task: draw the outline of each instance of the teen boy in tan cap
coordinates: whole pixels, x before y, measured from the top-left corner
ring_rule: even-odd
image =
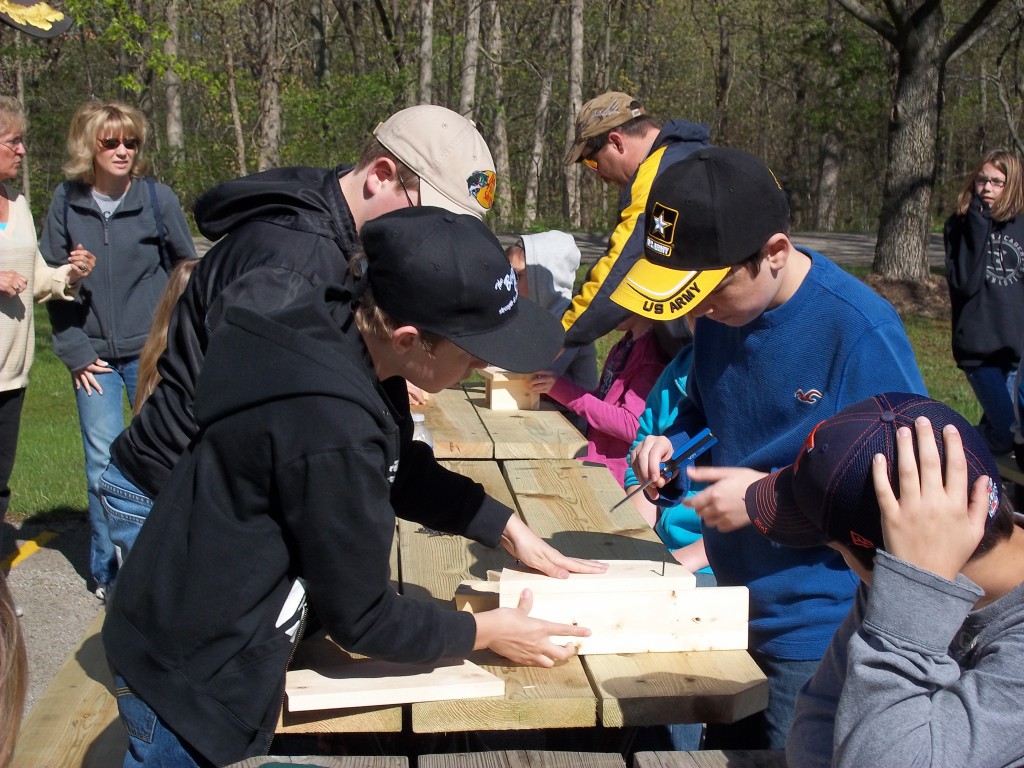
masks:
[[[563,316],[567,348],[586,345],[614,330],[629,314],[609,300],[609,296],[629,269],[643,254],[644,209],[651,183],[669,166],[708,144],[710,133],[707,125],[674,118],[662,125],[651,118],[642,103],[626,93],[610,91],[588,101],[577,115],[575,138],[566,156],[566,165],[581,162],[596,173],[602,181],[620,188],[618,220],[605,253],[590,269],[586,280]]]
[[[188,443],[198,433],[191,405],[210,334],[219,326],[228,307],[241,306],[266,313],[286,305],[302,293],[325,282],[345,283],[348,279],[348,259],[360,248],[359,233],[367,222],[396,209],[427,204],[482,218],[493,202],[495,186],[494,163],[485,142],[472,122],[444,107],[423,105],[400,111],[379,125],[355,167],[277,169],[230,181],[205,193],[196,203],[195,218],[202,234],[218,242],[203,258],[176,307],[169,327],[167,347],[158,367],[162,380],[127,429],[112,444],[110,465],[101,480],[100,493],[114,542],[126,556],[150,507]]]
[[[854,405],[816,426],[793,464],[757,482],[747,495],[747,511],[756,529],[782,546],[832,546],[861,578],[853,608],[837,632],[817,672],[799,694],[787,746],[788,764],[805,768],[859,768],[863,766],[965,766],[989,768],[1024,764],[1024,731],[1020,728],[1018,703],[1024,700],[1024,524],[1002,492],[996,462],[979,433],[959,414],[940,402],[904,393],[882,393]]]
[[[924,386],[899,316],[886,301],[819,254],[796,248],[788,238],[789,214],[787,199],[774,175],[759,159],[733,148],[705,148],[667,169],[653,184],[646,209],[645,254],[611,296],[626,308],[656,320],[669,320],[690,313],[697,317],[687,403],[666,435],[647,437],[634,453],[633,467],[640,482],[656,477],[660,505],[678,503],[691,478],[709,486],[684,502],[702,517],[705,548],[719,585],[750,587],[750,652],[770,680],[769,709],[733,725],[708,725],[706,745],[715,748],[783,748],[797,690],[813,672],[838,624],[848,612],[856,582],[836,552],[824,546],[796,549],[774,546],[750,526],[743,500],[749,485],[766,473],[792,463],[813,425],[847,406],[883,389],[924,393]],[[708,467],[696,467],[667,486],[659,465],[704,426],[719,437]]]

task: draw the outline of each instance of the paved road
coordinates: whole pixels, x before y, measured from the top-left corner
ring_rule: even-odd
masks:
[[[101,604],[85,588],[88,571],[88,525],[84,520],[63,524],[53,539],[13,567],[8,578],[11,589],[25,613],[22,622],[30,656],[30,677],[28,708],[32,706],[102,608]],[[870,265],[873,258],[874,236],[862,235],[801,233],[794,236],[794,242],[823,252],[841,264]],[[606,236],[578,234],[577,239],[586,263],[599,258],[606,244]],[[15,532],[7,523],[3,538],[10,550],[16,537],[19,546],[47,529],[38,526]],[[941,236],[932,236],[930,260],[937,265],[942,263]],[[196,244],[202,254],[209,246],[209,241],[198,239]],[[501,235],[502,244],[513,242],[514,235]]]

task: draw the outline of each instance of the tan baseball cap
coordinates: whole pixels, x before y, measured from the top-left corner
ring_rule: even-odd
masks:
[[[496,186],[494,163],[486,143],[473,122],[453,111],[437,105],[419,105],[399,111],[378,125],[373,133],[379,142],[420,178],[420,205],[440,207],[461,214],[469,214],[481,219],[493,204]]]
[[[635,118],[646,114],[646,110],[638,101],[628,94],[621,92],[610,91],[594,98],[585,103],[578,114],[575,123],[575,139],[565,158],[565,164],[569,165],[580,161],[587,141],[615,128]]]

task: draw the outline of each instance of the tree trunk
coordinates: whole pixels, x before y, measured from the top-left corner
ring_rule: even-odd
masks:
[[[183,157],[184,147],[184,136],[182,112],[182,79],[175,68],[178,62],[180,21],[178,0],[167,0],[165,15],[168,31],[168,35],[163,44],[163,52],[167,59],[167,67],[164,75],[166,107],[166,140],[172,163],[179,163]]]
[[[553,6],[546,49],[544,57],[544,69],[534,119],[533,143],[528,162],[524,200],[524,209],[522,231],[528,231],[536,217],[539,182],[543,162],[545,133],[554,73],[552,63],[554,59],[553,55],[560,36],[561,26],[560,8],[557,4]]]
[[[582,106],[583,44],[583,0],[571,0],[570,25],[570,57],[567,123],[565,152],[573,144],[575,136],[575,120]],[[578,162],[565,167],[566,206],[565,214],[572,228],[580,227],[580,175]]]
[[[467,0],[467,11],[465,45],[461,82],[461,90],[459,112],[470,120],[474,120],[475,106],[475,95],[479,55],[481,4],[481,0]]]
[[[497,192],[493,210],[498,226],[504,228],[510,223],[512,215],[512,197],[511,176],[507,130],[504,103],[504,71],[503,62],[504,50],[502,24],[500,9],[500,0],[489,0],[491,19],[489,49],[492,62],[492,84],[494,95],[493,139],[489,147],[494,160],[497,179]]]
[[[887,141],[889,159],[885,176],[878,237],[872,271],[887,278],[920,281],[928,277],[927,244],[934,179],[940,104],[940,91],[945,63],[935,62],[929,54],[936,46],[942,20],[940,12],[921,19],[921,24],[910,31],[910,39],[901,52]]]
[[[432,70],[433,48],[433,0],[420,0],[421,28],[419,55],[420,76],[419,81],[419,102],[423,104],[433,103],[433,77]]]
[[[352,71],[357,75],[363,74],[365,69],[365,55],[361,29],[363,14],[361,4],[358,0],[334,0],[334,5],[339,14],[339,18],[348,38],[352,54]]]
[[[838,211],[838,199],[843,142],[841,137],[843,120],[841,115],[837,113],[832,121],[832,128],[823,134],[819,142],[817,193],[815,197],[814,228],[819,231],[831,232],[835,230]],[[829,1],[826,14],[826,43],[829,60],[837,61],[843,56],[843,43],[838,28],[838,15],[833,3]],[[826,69],[824,85],[825,91],[833,96],[839,95],[840,83],[838,68],[831,67]]]
[[[716,143],[727,144],[729,135],[729,102],[733,81],[733,59],[731,49],[731,42],[729,21],[721,7],[717,14],[719,46],[716,85],[716,126],[715,139]]]
[[[280,166],[280,151],[282,128],[282,115],[280,97],[280,70],[282,63],[278,34],[279,10],[277,0],[259,0],[257,7],[259,58],[257,66],[258,76],[260,111],[258,151],[258,171]]]
[[[247,175],[246,144],[236,92],[236,83],[232,47],[225,34],[225,43],[224,47],[226,60],[225,65],[227,82],[226,87],[236,144],[236,160],[239,177]]]
[[[329,50],[327,43],[323,8],[320,0],[313,0],[310,4],[310,11],[309,18],[312,31],[313,63],[313,74],[318,83],[322,81],[329,68]]]

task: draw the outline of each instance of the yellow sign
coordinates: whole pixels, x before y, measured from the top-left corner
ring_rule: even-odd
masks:
[[[65,18],[63,13],[42,2],[27,6],[14,3],[4,0],[0,0],[0,13],[6,14],[15,23],[34,27],[44,30],[50,30],[55,22],[60,22]]]

